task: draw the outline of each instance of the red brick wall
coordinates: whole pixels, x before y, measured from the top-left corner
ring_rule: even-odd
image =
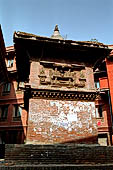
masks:
[[[94,138],[97,134],[97,126],[95,118],[95,106],[94,102],[74,101],[56,100],[36,99],[30,99],[29,102],[29,117],[28,124],[27,139],[27,143],[59,143],[72,142],[79,143],[81,139],[82,141],[86,141],[86,143],[91,143],[89,142],[95,143]],[[89,139],[90,137],[92,140],[91,142]]]

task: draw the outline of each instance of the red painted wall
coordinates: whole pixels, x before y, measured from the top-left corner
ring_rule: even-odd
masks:
[[[101,77],[103,78],[99,78],[100,88],[101,89],[108,89],[109,87],[108,82],[108,78],[106,77]]]
[[[106,59],[106,63],[108,78],[108,83],[110,91],[111,101],[112,105],[113,103],[113,60],[111,59]],[[112,114],[113,112],[113,106],[112,108]]]

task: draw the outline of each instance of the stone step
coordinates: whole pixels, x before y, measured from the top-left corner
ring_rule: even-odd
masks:
[[[113,164],[110,164],[106,165],[108,164],[96,165],[86,164],[80,165],[82,164],[76,165],[68,165],[62,164],[64,165],[3,165],[1,166],[0,164],[0,170],[27,170],[25,169],[30,170],[113,170]]]
[[[101,164],[108,163],[112,163],[113,161],[113,147],[105,147],[89,145],[65,145],[64,144],[60,145],[19,145],[16,144],[12,145],[6,145],[5,160],[8,162],[13,162],[19,164],[23,164],[29,162],[30,165],[30,163],[37,164],[78,164],[78,163],[85,164],[85,163],[94,164],[100,163]]]

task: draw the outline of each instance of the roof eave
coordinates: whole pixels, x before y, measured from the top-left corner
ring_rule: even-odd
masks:
[[[47,37],[39,36],[32,34],[25,33],[23,32],[18,32],[20,31],[14,33],[14,41],[15,43],[15,39],[23,39],[28,40],[41,41],[45,41],[45,42],[47,41],[52,43],[56,42],[57,43],[65,44],[69,44],[73,46],[83,46],[93,48],[100,48],[105,49],[112,50],[113,48],[109,47],[107,47],[109,46],[99,42],[85,41],[79,41],[67,40],[57,39],[59,38],[55,39]]]

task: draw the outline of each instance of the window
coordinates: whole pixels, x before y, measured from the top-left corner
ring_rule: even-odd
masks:
[[[9,59],[7,62],[7,67],[13,67],[13,62],[14,60],[13,59]]]
[[[100,88],[99,80],[97,81],[95,81],[95,88]]]
[[[99,105],[98,109],[99,117],[103,117],[102,110],[103,112],[102,105]]]
[[[108,137],[107,133],[105,134],[98,134],[98,143],[102,146],[108,146]]]
[[[3,93],[9,93],[11,89],[11,83],[5,83],[3,87]]]
[[[20,88],[24,88],[24,82],[19,82],[18,81],[16,90],[20,90]]]
[[[18,105],[14,105],[13,112],[13,120],[16,121],[20,121],[21,119],[22,108]]]
[[[103,110],[102,105],[99,105],[96,109],[96,117],[98,118],[102,118],[103,116],[102,111],[103,113]]]
[[[0,121],[4,121],[7,120],[8,109],[8,105],[3,105],[5,106],[0,106]]]
[[[0,144],[5,144],[6,143],[6,132],[5,131],[0,131]],[[1,154],[1,153],[0,153]],[[0,155],[1,156],[1,155]]]

